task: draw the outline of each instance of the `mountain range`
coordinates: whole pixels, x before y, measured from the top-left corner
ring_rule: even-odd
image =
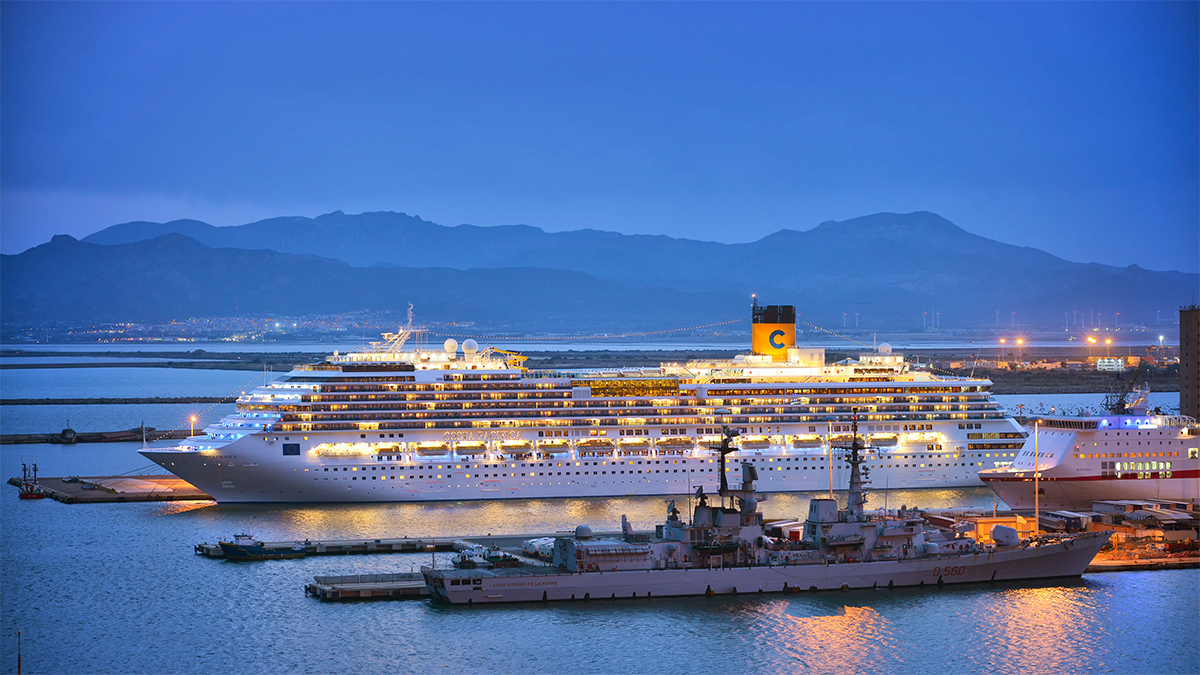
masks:
[[[743,316],[752,292],[765,303],[795,304],[805,321],[840,327],[847,316],[864,326],[920,327],[927,313],[941,313],[941,327],[989,326],[1008,323],[1014,310],[1022,323],[1063,324],[1065,311],[1121,313],[1122,321],[1152,323],[1156,312],[1194,301],[1200,275],[1070,262],[1033,248],[1012,245],[974,235],[933,213],[877,214],[840,222],[825,222],[808,231],[782,230],[751,243],[731,244],[590,230],[550,233],[530,226],[446,227],[401,213],[379,212],[352,215],[336,212],[315,218],[281,217],[233,227],[217,227],[194,220],[121,223],[79,240],[64,235],[17,255],[3,255],[0,278],[3,323],[149,321],[207,316],[301,315],[366,310],[403,310],[411,301],[426,321],[461,321],[531,330],[650,329],[707,323]]]

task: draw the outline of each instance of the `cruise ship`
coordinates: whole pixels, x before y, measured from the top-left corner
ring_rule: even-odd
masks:
[[[1166,500],[1200,505],[1200,425],[1190,416],[1153,414],[1147,407],[1148,389],[1141,389],[1116,401],[1108,414],[1084,417],[1039,417],[1030,419],[1026,426],[1033,429],[1032,435],[1010,465],[983,470],[979,477],[1007,504],[1013,509],[1042,508],[1090,511],[1094,500]]]
[[[911,367],[885,344],[857,358],[827,365],[823,349],[796,347],[795,307],[754,303],[752,311],[752,353],[727,360],[661,364],[658,368],[556,371],[527,369],[521,355],[448,339],[441,349],[405,347],[424,333],[411,323],[360,352],[335,353],[320,364],[297,366],[287,374],[238,398],[236,411],[175,447],[143,449],[141,454],[222,502],[385,502],[690,494],[718,483],[717,446],[723,425],[739,430],[732,467],[746,461],[759,470],[761,492],[823,491],[848,484],[849,467],[839,449],[850,441],[851,410],[858,407],[867,447],[866,476],[878,488],[924,488],[980,486],[978,471],[1011,463],[1028,435],[990,396],[987,379],[937,376]]]

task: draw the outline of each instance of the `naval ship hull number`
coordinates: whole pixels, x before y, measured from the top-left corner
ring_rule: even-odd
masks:
[[[965,566],[957,566],[955,567],[944,567],[946,568],[936,567],[933,570],[933,577],[944,576],[955,576],[965,574]]]

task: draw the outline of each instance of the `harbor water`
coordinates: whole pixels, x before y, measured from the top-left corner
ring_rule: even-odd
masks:
[[[270,541],[561,532],[585,523],[598,531],[616,530],[624,513],[638,529],[649,529],[667,514],[663,498],[570,499],[464,503],[222,506],[210,502],[67,505],[48,500],[20,502],[16,489],[0,488],[0,627],[0,673],[16,672],[16,632],[22,633],[23,673],[397,672],[402,673],[649,673],[702,671],[772,673],[1198,673],[1200,666],[1195,637],[1200,633],[1200,570],[1103,573],[1033,584],[677,599],[578,602],[506,607],[455,608],[426,600],[328,604],[304,596],[303,586],[315,576],[413,571],[427,564],[448,565],[450,554],[395,554],[234,563],[195,556],[191,546],[246,532]],[[127,396],[235,396],[252,372],[83,368],[58,371],[4,371],[0,386],[3,398]],[[42,475],[109,475],[149,469],[135,442],[70,446],[4,446],[0,459],[3,477],[19,476],[21,462],[37,462]],[[160,428],[187,428],[188,406],[93,405],[87,425],[64,406],[0,406],[3,433],[46,432],[45,423],[70,412],[72,427],[82,431],[131,428],[159,407]],[[875,491],[868,506],[992,506],[987,488],[946,490]],[[812,493],[773,495],[761,506],[768,518],[803,516]],[[1090,399],[1036,398],[1055,406],[1090,404]]]

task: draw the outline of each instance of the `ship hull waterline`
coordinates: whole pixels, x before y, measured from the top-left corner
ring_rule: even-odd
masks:
[[[1043,510],[1064,509],[1091,511],[1095,501],[1110,500],[1163,500],[1183,502],[1195,502],[1200,484],[1200,471],[1177,471],[1172,478],[1137,478],[1135,473],[1131,473],[1129,478],[1095,477],[1075,478],[1043,477],[1036,483],[1040,492],[1036,501],[1034,496],[1035,482],[1032,478],[1021,478],[990,476],[983,479],[984,484],[991,488],[1000,500],[1013,509],[1031,509],[1039,505]]]
[[[719,473],[707,457],[678,459],[669,473],[617,473],[606,466],[602,475],[560,475],[562,467],[527,467],[520,463],[502,478],[466,478],[465,469],[446,469],[439,475],[435,466],[389,465],[369,461],[355,466],[352,476],[344,472],[329,473],[328,467],[294,458],[243,452],[227,447],[216,457],[190,456],[171,450],[142,449],[139,453],[222,503],[370,503],[660,496],[688,496],[699,487],[714,488],[719,482]],[[943,472],[936,475],[922,469],[883,477],[879,482],[891,489],[978,488],[984,485],[969,467],[955,467],[956,473]],[[828,470],[802,472],[765,471],[759,488],[763,494],[829,491],[831,475]],[[832,473],[834,490],[844,492],[849,471],[838,464]],[[565,460],[540,461],[542,465],[569,463]],[[447,465],[471,460],[446,458]],[[755,458],[766,462],[766,455]]]

